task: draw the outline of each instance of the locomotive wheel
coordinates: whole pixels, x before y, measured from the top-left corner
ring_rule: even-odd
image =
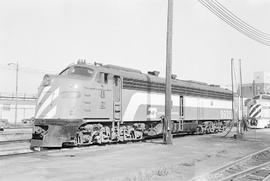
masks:
[[[114,127],[114,131],[111,127],[105,125],[99,124],[86,124],[88,125],[84,125],[78,129],[77,135],[75,139],[74,140],[74,145],[79,146],[79,145],[100,144],[118,142],[132,141],[141,140],[143,139],[143,133],[144,129],[135,124],[131,125],[126,125],[120,126],[119,131],[117,127]]]
[[[209,122],[209,133],[214,133],[215,131],[215,126],[213,122],[211,122],[213,121]]]
[[[134,132],[135,134],[135,140],[139,140],[143,139],[143,133],[140,131],[136,131]]]
[[[199,135],[205,134],[203,133],[205,132],[204,129],[202,125],[198,125],[197,130],[196,128],[196,133]]]

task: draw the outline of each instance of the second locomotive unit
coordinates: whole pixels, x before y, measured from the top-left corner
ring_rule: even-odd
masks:
[[[165,100],[165,79],[158,76],[156,71],[145,74],[138,70],[130,69],[112,65],[104,65],[98,64],[92,65],[81,61],[76,64],[70,65],[57,75],[45,75],[38,91],[38,96],[32,137],[31,142],[31,148],[47,148],[52,147],[75,146],[88,144],[113,142],[143,139],[150,136],[161,135],[163,126],[159,117],[164,116]],[[201,134],[222,131],[227,122],[231,119],[231,105],[232,95],[230,91],[216,86],[197,82],[178,80],[173,77],[172,84],[172,111],[173,133],[197,133]]]

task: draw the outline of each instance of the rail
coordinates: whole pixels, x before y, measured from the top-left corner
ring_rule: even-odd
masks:
[[[232,181],[245,180],[254,180],[254,179],[263,181],[270,178],[270,147],[267,148],[258,152],[256,152],[236,161],[234,161],[222,167],[211,172],[193,179],[191,180],[194,181],[202,181],[200,180],[209,181],[214,181],[218,180],[223,181],[229,181],[234,180]]]

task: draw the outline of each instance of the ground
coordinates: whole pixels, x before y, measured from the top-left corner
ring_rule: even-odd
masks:
[[[270,129],[265,129],[261,130],[254,130],[246,132],[242,140],[237,140],[233,139],[231,134],[224,138],[221,134],[213,135],[191,136],[178,137],[173,139],[173,145],[165,145],[161,144],[161,140],[157,140],[145,142],[123,144],[100,146],[95,146],[87,148],[60,151],[60,150],[25,155],[21,155],[10,157],[4,157],[0,158],[0,169],[1,171],[0,180],[81,180],[126,180],[130,181],[157,180],[188,180],[208,172],[230,162],[257,151],[265,148],[270,145]]]

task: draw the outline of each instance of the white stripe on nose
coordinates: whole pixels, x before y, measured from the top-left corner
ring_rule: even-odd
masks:
[[[38,118],[45,109],[49,106],[50,106],[50,105],[59,95],[59,86],[45,101],[41,106],[37,112],[35,117],[36,117]]]
[[[37,106],[39,104],[42,99],[51,87],[52,86],[47,86],[49,87],[44,87],[40,94],[40,95],[37,101]]]
[[[56,114],[56,106],[55,106],[45,115],[47,116],[43,117],[48,119],[53,118]]]

